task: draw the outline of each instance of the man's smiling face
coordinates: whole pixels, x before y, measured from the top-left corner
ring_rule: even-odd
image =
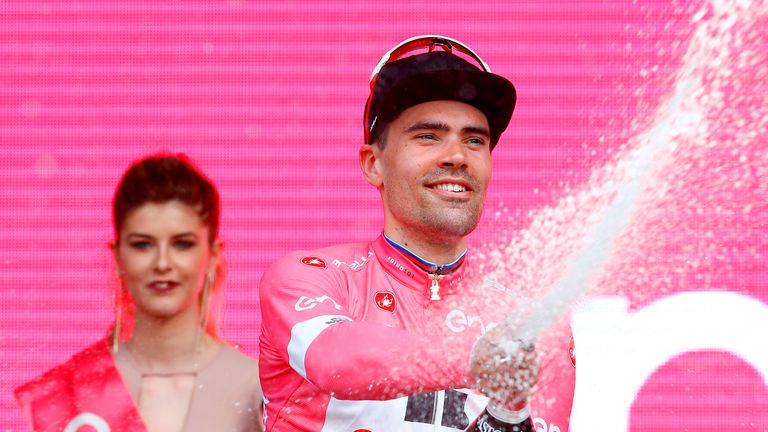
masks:
[[[475,228],[481,215],[491,172],[490,136],[488,121],[483,113],[471,105],[454,101],[431,101],[408,108],[390,123],[381,146],[376,149],[378,178],[372,183],[381,190],[384,205],[386,226],[407,233],[432,236],[456,238],[465,236]]]

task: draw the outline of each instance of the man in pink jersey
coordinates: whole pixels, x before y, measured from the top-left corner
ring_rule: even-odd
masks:
[[[263,275],[260,286],[262,329],[260,348],[260,376],[265,397],[267,431],[462,431],[483,411],[488,399],[476,390],[474,374],[489,379],[483,365],[475,364],[470,372],[470,354],[476,339],[502,317],[495,316],[487,301],[475,300],[504,297],[503,289],[485,286],[467,256],[467,236],[479,222],[491,174],[491,152],[509,123],[516,100],[515,87],[506,79],[493,73],[473,51],[458,41],[439,36],[421,36],[405,41],[386,54],[374,71],[365,111],[365,143],[359,151],[360,165],[366,180],[380,191],[386,217],[382,236],[369,243],[349,244],[292,253],[279,260]],[[509,401],[529,394],[537,378],[534,354],[525,353],[515,361],[492,366],[499,376],[525,376],[519,386],[505,386],[498,394]]]

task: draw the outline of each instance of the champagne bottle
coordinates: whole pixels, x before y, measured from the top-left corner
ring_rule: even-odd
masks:
[[[521,403],[511,407],[506,406],[492,399],[490,400],[482,414],[465,430],[468,432],[534,432],[527,401]]]

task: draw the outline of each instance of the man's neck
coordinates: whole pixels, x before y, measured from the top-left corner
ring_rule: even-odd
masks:
[[[390,239],[403,247],[420,258],[431,262],[439,266],[442,266],[453,262],[463,254],[466,250],[466,237],[456,239],[434,236],[430,237],[413,233],[407,233],[403,230],[399,229],[387,229],[385,226],[384,234]]]

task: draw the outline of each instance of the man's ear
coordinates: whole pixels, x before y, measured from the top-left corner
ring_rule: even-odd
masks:
[[[379,188],[383,184],[383,180],[381,170],[381,163],[380,159],[382,150],[377,145],[363,144],[359,151],[359,160],[361,169],[367,182],[375,187]]]

